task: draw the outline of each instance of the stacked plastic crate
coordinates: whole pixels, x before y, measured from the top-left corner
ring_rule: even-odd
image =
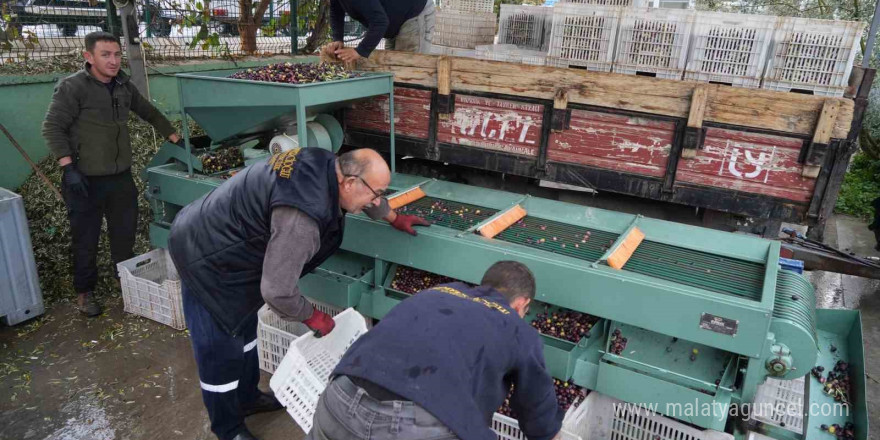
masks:
[[[637,75],[645,75],[668,79],[682,79],[687,61],[688,47],[695,16],[693,11],[685,10],[642,8],[626,8],[621,19],[616,53],[614,59],[614,72]]]
[[[545,65],[546,61],[546,53],[540,50],[520,49],[516,45],[508,44],[497,44],[495,45],[489,45],[477,46],[475,52],[477,58],[485,60],[496,61],[503,61],[513,63],[536,65]]]
[[[479,45],[493,44],[495,38],[496,26],[496,17],[493,11],[494,4],[493,0],[449,0],[447,4],[436,13],[433,37],[433,45],[441,47],[433,50],[434,53],[443,52],[445,48],[473,49]]]
[[[774,36],[770,59],[764,77],[762,87],[766,89],[785,91],[792,91],[827,96],[842,97],[847,86],[865,23],[834,20],[823,20],[787,17],[780,19]]]
[[[558,67],[573,67],[596,71],[611,72],[616,38],[622,12],[622,7],[601,5],[564,3],[554,5],[552,16],[553,17],[547,64]]]
[[[552,8],[537,6],[502,4],[500,10],[500,15],[498,35],[498,45],[506,44],[513,45],[520,49],[535,50],[541,50],[544,44],[544,29],[546,16],[552,12]]]
[[[777,17],[713,12],[697,12],[691,43],[689,59],[684,78],[690,80],[726,84],[739,87],[759,88],[769,48],[777,21]]]

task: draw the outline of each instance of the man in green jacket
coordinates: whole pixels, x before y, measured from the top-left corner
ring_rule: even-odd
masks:
[[[89,316],[98,316],[102,311],[93,294],[98,274],[96,261],[102,218],[106,218],[113,264],[132,258],[137,224],[137,192],[131,172],[132,151],[127,124],[130,110],[154,126],[162,136],[177,144],[181,140],[168,120],[147,99],[143,98],[124,72],[120,71],[122,53],[118,38],[106,32],[95,32],[85,36],[84,69],[60,81],[56,87],[42,130],[48,146],[63,170],[62,186],[71,226],[73,254],[74,288],[77,293],[80,312]]]

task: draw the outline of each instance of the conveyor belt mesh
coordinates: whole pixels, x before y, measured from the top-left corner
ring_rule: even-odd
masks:
[[[773,318],[787,319],[802,327],[815,337],[816,333],[816,315],[815,308],[816,300],[814,288],[807,279],[800,275],[786,270],[780,270],[777,276],[776,295],[773,313]]]
[[[527,216],[499,234],[495,238],[504,241],[523,245],[592,262],[599,259],[617,238],[619,234],[613,233]]]
[[[740,297],[757,301],[761,300],[765,268],[763,264],[729,258],[712,254],[646,240],[642,242],[628,262],[624,265],[623,270],[634,272],[719,293]]]
[[[757,301],[761,300],[765,268],[763,264],[719,256],[713,254],[645,240],[622,269],[624,270],[707,290]],[[617,239],[619,234],[534,217],[527,216],[497,235],[495,239],[592,262],[599,260],[607,250]],[[433,197],[424,197],[398,209],[399,213],[417,215],[427,219],[434,224],[463,231],[468,229],[496,214],[498,210]]]
[[[424,197],[396,210],[400,214],[417,215],[437,225],[463,231],[476,225],[495,214],[498,210],[432,197]]]

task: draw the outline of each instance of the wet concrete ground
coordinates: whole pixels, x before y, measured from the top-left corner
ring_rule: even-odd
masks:
[[[64,440],[159,439],[213,439],[201,398],[195,364],[187,332],[174,330],[158,323],[123,313],[121,299],[109,300],[104,315],[94,319],[82,318],[70,304],[53,307],[42,320],[0,330],[0,439],[18,440],[39,439]],[[303,438],[304,434],[284,411],[250,417],[247,422],[253,433],[263,440]],[[268,390],[269,376],[264,373],[262,388]]]
[[[157,323],[123,313],[120,298],[107,299],[107,313],[93,320],[78,315],[70,304],[55,305],[42,318],[11,328],[0,329],[0,439],[18,440],[39,439],[63,440],[156,439],[213,439],[200,395],[197,374],[188,335]],[[809,275],[817,286],[819,307],[828,308],[856,308],[861,310],[866,349],[869,419],[875,421],[870,440],[880,440],[880,281],[818,272]],[[649,216],[699,225],[693,209],[634,199],[562,193],[560,200],[629,212],[640,212]],[[873,235],[859,220],[836,216],[828,225],[826,242],[863,255],[880,255],[873,248]],[[304,434],[284,411],[250,417],[247,423],[252,432],[263,440],[300,439]],[[262,387],[268,390],[268,375],[264,374]]]

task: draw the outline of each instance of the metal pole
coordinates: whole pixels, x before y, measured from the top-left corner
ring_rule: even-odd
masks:
[[[392,175],[396,173],[396,157],[395,134],[394,98],[394,79],[393,76],[389,79],[390,84],[389,101],[389,127],[390,153],[391,171]]]
[[[290,0],[290,20],[291,48],[291,55],[297,55],[298,51],[298,0]]]
[[[868,68],[873,54],[873,49],[878,25],[880,25],[880,0],[878,0],[875,5],[875,12],[869,29],[868,38],[866,43],[865,52],[863,56],[862,67]]]
[[[141,94],[148,100],[150,99],[147,83],[144,59],[138,33],[137,20],[135,14],[135,6],[133,1],[129,1],[125,5],[120,8],[122,22],[123,38],[130,68],[130,76],[132,82]]]
[[[272,27],[273,37],[276,36],[277,29],[277,25],[274,20],[274,1],[270,0],[269,5],[269,22]]]
[[[144,13],[146,28],[146,34],[147,38],[151,38],[152,37],[151,26],[151,18],[152,18],[150,9],[150,5],[148,2],[144,7]]]

